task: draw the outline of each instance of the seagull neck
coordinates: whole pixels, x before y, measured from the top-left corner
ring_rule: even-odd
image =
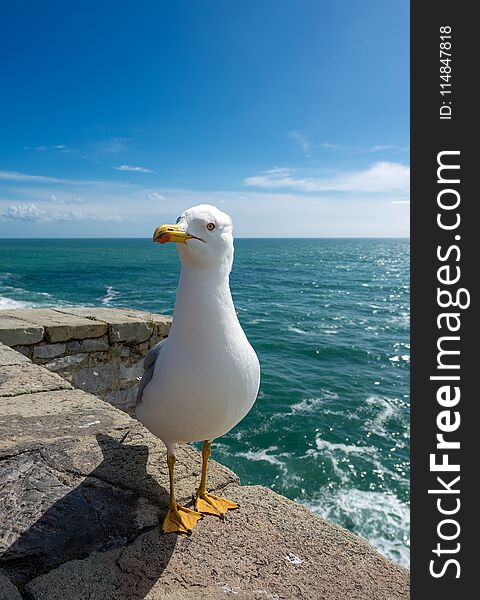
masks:
[[[200,319],[210,323],[214,321],[237,320],[229,284],[229,271],[222,272],[190,266],[182,266],[174,310],[174,324],[178,327],[183,322],[187,327],[191,326],[190,319]]]

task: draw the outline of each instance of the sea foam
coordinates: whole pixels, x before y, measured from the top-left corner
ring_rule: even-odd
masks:
[[[318,494],[314,499],[308,501],[298,500],[312,511],[329,520],[336,522],[367,539],[378,551],[392,560],[405,566],[409,566],[410,548],[409,530],[410,524],[410,513],[409,506],[390,493],[377,492],[352,488],[348,489],[341,488],[334,492],[327,490]]]
[[[28,304],[27,303],[11,299],[6,297],[0,296],[0,310],[24,308],[28,306]]]
[[[390,422],[400,419],[401,415],[399,409],[392,400],[378,396],[369,396],[366,400],[367,405],[373,407],[377,414],[366,420],[365,425],[365,429],[381,437],[389,437],[389,426]]]
[[[115,290],[112,286],[107,286],[106,289],[106,293],[101,299],[102,304],[104,305],[108,305],[119,296],[119,292]]]

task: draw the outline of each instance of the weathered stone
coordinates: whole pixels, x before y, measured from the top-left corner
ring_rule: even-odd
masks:
[[[15,396],[23,394],[29,394],[33,392],[50,391],[62,389],[71,389],[71,385],[65,380],[59,376],[37,365],[29,363],[7,366],[0,366],[0,396]]]
[[[13,348],[16,352],[20,353],[29,358],[31,358],[31,357],[33,353],[33,347],[35,346],[31,345],[33,346],[14,346]]]
[[[107,330],[106,324],[102,322],[70,314],[68,316],[58,309],[15,309],[17,310],[5,311],[6,315],[17,319],[21,319],[31,324],[44,327],[47,340],[51,342],[57,342],[66,341],[74,339],[80,339],[103,336]],[[17,341],[13,345],[29,343],[35,342]]]
[[[22,600],[22,599],[18,590],[10,581],[0,568],[0,600]]]
[[[19,314],[17,318],[8,311],[2,310],[0,313],[0,342],[9,346],[28,345],[38,343],[43,339],[44,333],[44,327],[40,325],[36,325],[21,319]]]
[[[110,343],[122,342],[131,343],[139,343],[149,339],[154,329],[153,321],[147,321],[145,314],[134,311],[130,312],[126,309],[120,309],[98,308],[93,309],[83,308],[74,308],[70,309],[60,309],[66,314],[71,314],[83,317],[84,316],[94,315],[94,318],[108,324],[109,339]]]
[[[100,338],[88,339],[82,340],[82,347],[83,351],[88,352],[95,352],[105,351],[109,349],[109,345],[108,338],[104,336]]]
[[[81,368],[73,374],[73,386],[92,393],[100,393],[112,389],[115,379],[114,369],[112,365],[106,364],[108,365],[100,365],[91,367]]]
[[[102,398],[117,408],[134,416],[134,409],[136,405],[138,392],[138,384],[131,387],[122,389],[115,392],[107,392]]]
[[[0,366],[5,366],[22,364],[31,362],[25,356],[14,351],[7,346],[0,344]]]
[[[112,411],[110,406],[87,393],[80,390],[68,389],[49,392],[35,393],[13,397],[0,397],[0,449],[16,447],[20,444],[24,445],[35,444],[39,447],[47,442],[59,439],[94,435],[117,428],[127,428],[131,420],[124,414],[117,411]]]
[[[77,353],[81,351],[82,347],[81,342],[74,340],[75,341],[67,342],[67,351],[71,353]]]
[[[1,465],[2,480],[11,484],[2,486],[2,512],[9,520],[3,539],[0,562],[12,581],[18,585],[60,563],[87,555],[94,550],[106,550],[124,545],[133,539],[143,530],[158,524],[159,508],[147,500],[128,490],[121,489],[104,482],[96,476],[95,470],[86,477],[69,475],[51,468],[42,457],[41,449],[5,458]],[[147,455],[134,451],[129,461],[142,460],[145,466]]]
[[[92,552],[87,558],[68,562],[28,583],[26,589],[34,600],[82,600],[86,597],[102,599],[111,598],[165,600],[223,599],[229,595],[248,600],[272,599],[327,600],[407,600],[409,596],[407,572],[378,555],[364,540],[316,517],[304,508],[260,486],[246,487],[232,485],[222,490],[223,494],[239,502],[240,509],[221,521],[214,517],[206,517],[198,523],[191,537],[161,535],[158,528],[153,528],[141,534],[124,547]]]
[[[103,429],[102,434],[95,434],[94,426],[86,428],[85,435],[79,437],[74,430],[71,440],[59,440],[52,444],[44,445],[43,456],[52,468],[86,476],[94,470],[97,477],[113,486],[126,488],[143,497],[149,498],[163,508],[167,508],[168,496],[158,490],[157,482],[164,488],[168,488],[168,469],[166,459],[166,450],[164,444],[143,428],[138,422],[104,402],[105,410],[115,411],[127,421],[113,423],[111,428]],[[175,470],[176,492],[180,502],[189,502],[197,487],[201,469],[201,459],[199,453],[189,445],[179,445],[175,452],[177,460]],[[231,471],[212,461],[209,471],[209,484],[212,489],[218,490],[232,482],[238,482],[238,478]]]
[[[83,308],[69,308],[67,309],[59,309],[66,313],[83,316],[94,315],[96,319],[101,320],[108,324],[109,328],[109,338],[111,343],[124,342],[131,344],[135,344],[143,342],[147,340],[151,337],[152,333],[156,336],[165,337],[168,333],[172,319],[166,316],[124,308],[97,308],[93,309]]]
[[[132,321],[130,322],[124,322],[115,324],[113,323],[109,325],[109,338],[112,343],[123,341],[129,343],[139,343],[149,339],[154,329],[147,322],[139,321]]]
[[[165,337],[168,333],[172,321],[172,317],[165,315],[125,308],[114,308],[100,307],[92,309],[81,307],[77,308],[70,308],[58,309],[65,313],[83,316],[90,316],[97,319],[102,320],[107,323],[116,323],[122,320],[126,321],[131,318],[135,321],[142,321],[150,323],[156,334]]]
[[[137,353],[138,353],[142,356],[145,356],[148,352],[151,346],[152,347],[149,343],[150,339],[149,341],[139,344],[135,349]]]
[[[168,335],[172,321],[172,317],[155,313],[147,312],[143,312],[131,309],[122,309],[126,315],[131,315],[138,318],[144,318],[148,322],[152,324],[154,328],[155,334],[165,338]]]
[[[136,381],[140,377],[141,377],[144,371],[144,365],[143,367],[144,358],[132,364],[121,363],[119,367],[119,376],[120,380],[125,381]]]
[[[67,390],[46,393],[25,394],[16,398],[0,398],[0,559],[0,564],[14,583],[21,585],[63,562],[82,558],[94,551],[108,551],[114,548],[123,548],[144,531],[158,526],[159,519],[166,511],[168,496],[165,486],[168,482],[165,447],[138,423],[99,399],[78,390]],[[177,452],[176,487],[179,500],[184,503],[189,501],[198,483],[201,464],[198,452],[189,446],[179,446]],[[210,473],[210,485],[214,491],[238,479],[229,471],[212,462]]]
[[[125,357],[129,357],[130,353],[130,349],[128,347],[124,347],[119,350],[120,356]]]
[[[88,357],[88,353],[79,353],[77,354],[67,355],[53,360],[43,365],[47,368],[52,371],[63,371],[70,370],[78,366]]]
[[[53,358],[61,355],[65,353],[66,349],[66,344],[57,343],[55,344],[44,344],[36,346],[33,350],[33,359],[37,358],[46,359]]]

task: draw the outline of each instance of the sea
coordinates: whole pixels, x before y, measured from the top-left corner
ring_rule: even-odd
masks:
[[[404,239],[236,239],[231,288],[241,324],[260,358],[262,378],[258,400],[249,414],[236,428],[213,444],[213,457],[239,474],[243,484],[262,484],[300,503],[320,515],[367,539],[377,550],[395,562],[409,566],[409,241]],[[0,240],[0,308],[80,306],[126,307],[172,315],[180,265],[174,243],[161,246],[145,239],[5,239]]]

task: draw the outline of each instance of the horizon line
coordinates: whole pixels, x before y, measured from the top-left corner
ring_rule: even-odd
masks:
[[[248,239],[301,239],[305,240],[326,239],[390,239],[409,240],[411,236],[364,236],[358,235],[360,236],[238,236],[234,238],[235,240]],[[137,236],[80,236],[58,237],[49,237],[45,236],[31,237],[0,237],[0,240],[68,240],[88,239],[109,240],[122,240],[126,239],[149,240],[151,241],[151,237]]]

